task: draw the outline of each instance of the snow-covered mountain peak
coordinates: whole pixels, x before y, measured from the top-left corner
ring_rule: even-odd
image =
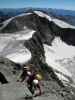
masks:
[[[52,18],[48,15],[40,11],[34,11],[34,13],[41,17],[46,18],[50,21],[52,21]]]
[[[45,18],[48,20],[53,22],[57,25],[62,28],[70,28],[75,29],[75,26],[71,25],[68,23],[57,18],[49,17],[51,16],[44,13],[45,12],[37,11],[33,11],[39,16]]]

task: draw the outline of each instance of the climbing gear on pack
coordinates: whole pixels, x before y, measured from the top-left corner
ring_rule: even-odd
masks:
[[[41,74],[36,74],[36,78],[39,80],[42,80],[43,78]]]

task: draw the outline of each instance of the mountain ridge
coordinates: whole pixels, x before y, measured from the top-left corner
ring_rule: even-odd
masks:
[[[69,23],[74,24],[75,26],[74,18],[75,20],[75,11],[68,10],[60,9],[44,8],[33,8],[29,7],[31,8],[19,8],[15,9],[17,8],[13,9],[9,9],[11,8],[7,9],[9,8],[0,9],[0,18],[1,16],[0,21],[1,22],[11,17],[24,13],[30,11],[38,10],[43,11],[50,15],[55,16],[63,20],[63,18],[66,22],[66,20],[69,21]],[[2,17],[3,17],[3,18],[2,19]],[[68,19],[69,19],[70,20],[68,20]]]
[[[69,72],[68,67],[67,69],[59,64],[60,63],[55,62],[53,57],[57,58],[57,56],[56,54],[62,58],[64,57],[65,53],[59,51],[64,51],[65,49],[63,48],[66,44],[67,45],[66,47],[72,48],[70,47],[75,47],[75,26],[70,24],[55,17],[49,16],[47,13],[40,11],[29,11],[24,14],[26,15],[18,15],[3,22],[3,26],[0,27],[0,45],[2,45],[2,49],[1,47],[2,52],[0,52],[2,55],[3,53],[3,58],[6,58],[4,62],[9,62],[7,63],[2,63],[5,65],[7,70],[8,65],[11,66],[14,71],[12,72],[17,71],[19,74],[19,69],[23,67],[24,64],[32,64],[34,65],[36,70],[41,72],[43,74],[45,82],[46,81],[48,80],[49,82],[53,81],[53,83],[55,82],[62,88],[67,85],[67,86],[71,86],[73,84],[72,73]],[[11,76],[9,76],[9,80],[13,75],[11,70],[7,71],[10,72],[11,72]],[[26,56],[30,57],[27,60],[23,57],[28,57]],[[19,63],[19,60],[23,60],[23,62],[21,63]],[[70,50],[66,49],[68,50],[67,52],[65,51],[67,53]],[[28,34],[30,36],[27,38]],[[9,75],[6,72],[7,76]],[[31,33],[32,30],[33,33]],[[58,49],[56,48],[57,46],[58,48]],[[17,69],[18,67],[18,70],[15,70]],[[64,99],[67,100],[69,99]],[[30,14],[28,13],[30,12]],[[55,39],[55,43],[54,41]],[[16,62],[17,60],[18,62]],[[68,89],[70,89],[69,87]],[[30,32],[30,35],[29,33]],[[24,37],[26,38],[23,38]],[[27,56],[26,55],[27,53]],[[15,58],[17,59],[14,59]],[[70,91],[69,92],[70,94]]]

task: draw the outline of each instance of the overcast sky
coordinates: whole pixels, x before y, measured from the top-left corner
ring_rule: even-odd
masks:
[[[75,10],[75,0],[0,0],[0,8],[19,8],[30,7],[34,7],[47,8],[55,8],[66,9]]]

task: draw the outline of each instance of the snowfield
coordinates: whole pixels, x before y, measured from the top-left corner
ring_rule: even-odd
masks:
[[[74,46],[70,46],[63,42],[62,41],[60,38],[56,37],[52,43],[52,46],[46,45],[48,44],[43,44],[45,53],[46,61],[46,63],[54,69],[57,75],[60,79],[60,80],[69,81],[66,76],[70,77],[71,79],[73,75],[74,77],[74,73],[72,73],[70,69],[66,68],[66,67],[64,64],[63,66],[58,62],[56,62],[62,59],[69,58],[73,58],[75,55],[75,47]],[[67,63],[66,61],[65,63]]]
[[[13,54],[13,52],[10,54],[6,55],[5,59],[6,58],[7,58],[12,61],[16,63],[23,64],[27,62],[31,59],[31,52],[26,48],[23,49],[25,50],[21,49],[20,51],[20,48],[18,52],[14,52]]]
[[[23,31],[18,32],[21,34],[18,34],[17,32],[13,34],[3,34],[5,35],[1,34],[0,35],[0,55],[6,58],[7,58],[12,61],[16,63],[22,64],[30,60],[31,58],[31,53],[28,49],[24,47],[23,43],[21,43],[22,41],[29,40],[31,37],[32,39],[32,37],[35,32],[34,30],[31,30],[26,27],[25,26],[25,30]]]

